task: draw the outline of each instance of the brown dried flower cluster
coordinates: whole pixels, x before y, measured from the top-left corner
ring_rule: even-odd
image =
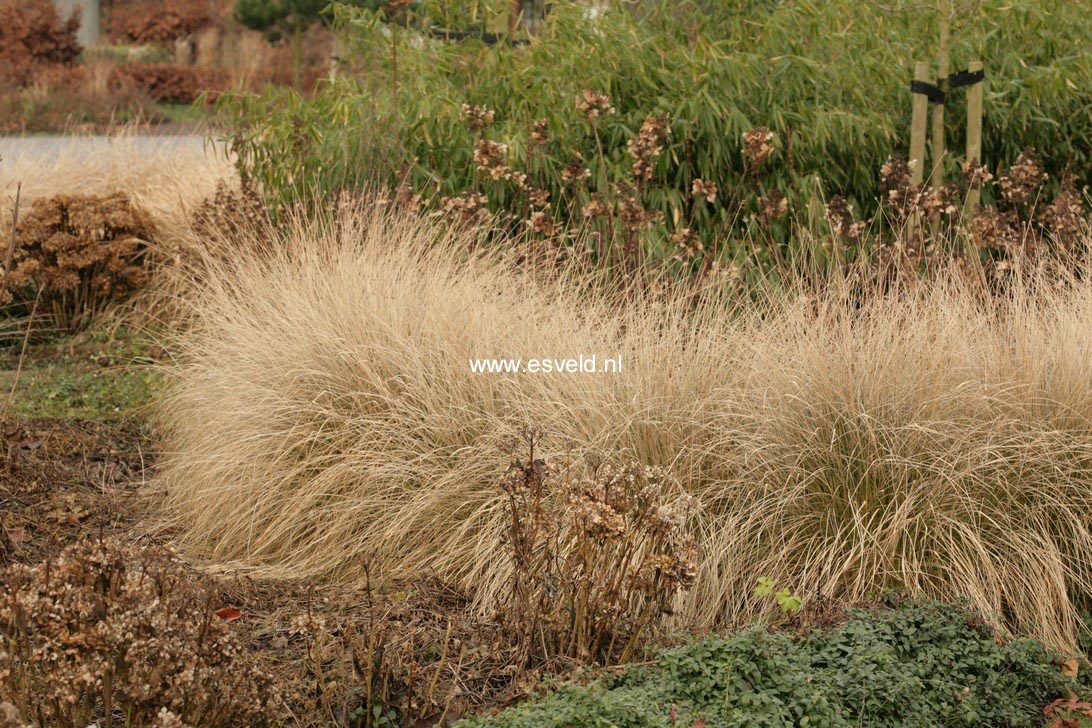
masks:
[[[570,160],[562,170],[561,175],[562,181],[566,184],[570,184],[581,181],[590,177],[591,172],[579,156],[573,155]]]
[[[602,195],[597,193],[591,195],[589,201],[582,207],[582,216],[588,220],[595,220],[606,216],[610,213],[610,208],[604,200]]]
[[[616,113],[616,109],[612,106],[610,96],[590,89],[585,89],[576,101],[577,107],[584,115],[588,121],[593,121],[604,115],[612,115]]]
[[[507,158],[508,148],[506,144],[486,139],[480,139],[475,147],[474,156],[474,161],[479,171],[494,180],[508,179],[511,175]]]
[[[825,216],[835,239],[846,244],[855,246],[861,243],[865,225],[855,220],[852,208],[846,199],[839,195],[834,195],[826,205]]]
[[[979,211],[972,222],[970,230],[975,246],[982,250],[993,250],[1007,252],[1017,251],[1021,248],[1028,232],[1020,225],[1018,216],[1012,211],[1002,211],[994,207],[988,207]]]
[[[412,187],[408,183],[404,183],[398,187],[387,191],[371,199],[371,203],[376,206],[411,213],[415,213],[425,205],[425,199],[419,194],[415,193]],[[369,197],[355,195],[346,190],[341,190],[334,199],[334,207],[339,215],[346,215],[367,207],[369,203]]]
[[[495,111],[476,105],[472,105],[464,103],[461,107],[461,112],[470,131],[476,133],[493,124],[495,117]]]
[[[690,530],[695,504],[663,470],[632,463],[622,466],[592,460],[580,467],[566,458],[557,467],[536,456],[542,433],[527,428],[520,439],[525,457],[515,456],[500,485],[508,504],[509,540],[513,560],[515,605],[506,619],[533,658],[569,657],[606,663],[625,662],[671,610],[671,602],[680,591],[688,588],[696,581],[697,542]]]
[[[971,160],[967,160],[961,167],[962,171],[964,186],[968,188],[979,185],[990,184],[994,178],[985,165],[977,164]]]
[[[663,215],[657,211],[650,211],[643,204],[639,190],[631,183],[623,181],[616,184],[616,192],[618,199],[617,205],[618,215],[627,234],[628,242],[636,243],[638,235],[647,230]]]
[[[653,175],[655,162],[662,152],[664,144],[671,131],[668,115],[650,117],[645,120],[637,137],[630,139],[627,143],[627,148],[630,155],[634,160],[632,169],[633,177],[638,180],[646,181],[651,179]]]
[[[773,146],[776,136],[772,131],[765,127],[758,127],[745,132],[743,136],[743,146],[741,150],[745,158],[749,160],[752,165],[757,166],[770,157],[773,151]]]
[[[922,186],[912,184],[912,165],[904,157],[894,156],[888,158],[881,167],[880,174],[880,189],[886,196],[884,200],[889,210],[896,219],[904,219],[914,210],[919,209],[924,195]]]
[[[487,205],[488,201],[484,194],[473,192],[469,192],[454,196],[446,196],[441,198],[440,203],[439,214],[450,217],[464,223],[481,223],[488,219],[489,213]]]
[[[1054,200],[1046,206],[1041,214],[1041,220],[1048,230],[1057,247],[1067,253],[1072,252],[1083,234],[1092,229],[1085,215],[1083,200],[1089,197],[1089,189],[1086,185],[1081,191],[1077,189],[1071,177],[1064,177]]]
[[[960,200],[962,191],[959,185],[954,183],[949,183],[941,187],[930,187],[924,192],[920,203],[921,209],[926,217],[931,218],[938,216],[951,216],[960,212]]]
[[[0,303],[33,302],[41,289],[42,310],[50,312],[53,326],[71,331],[78,329],[113,302],[123,300],[146,285],[150,277],[146,264],[146,252],[155,232],[151,219],[124,195],[119,193],[110,196],[63,195],[37,200],[19,221],[11,269],[0,290]]]
[[[94,539],[68,547],[55,559],[35,566],[13,565],[4,569],[0,597],[0,691],[24,722],[37,725],[87,725],[104,722],[107,712],[115,724],[168,726],[210,726],[265,725],[269,720],[268,706],[276,698],[270,676],[247,663],[245,650],[226,622],[214,615],[209,588],[165,549],[129,546],[115,539]]]
[[[759,213],[767,223],[782,217],[787,213],[788,207],[788,202],[785,196],[780,190],[774,189],[767,194],[759,198]]]
[[[1026,204],[1034,200],[1042,183],[1047,179],[1048,175],[1042,171],[1038,158],[1034,150],[1028,148],[1021,153],[1013,164],[1000,175],[998,181],[1003,199],[1012,205]]]
[[[692,194],[694,198],[699,199],[703,198],[710,203],[714,203],[719,189],[715,183],[698,178],[692,181]]]
[[[674,248],[672,259],[683,264],[704,256],[704,245],[690,227],[683,227],[676,230],[671,237]]]
[[[529,203],[535,208],[541,209],[547,207],[550,195],[549,191],[545,189],[531,186],[527,186],[526,189]]]
[[[557,221],[547,212],[541,209],[532,211],[526,222],[527,226],[534,231],[549,237],[555,236],[561,232],[562,228],[561,224]]]
[[[540,145],[544,145],[548,143],[550,139],[549,130],[549,125],[547,119],[538,119],[533,123],[532,132],[532,140],[534,144]]]
[[[191,220],[195,234],[204,239],[221,236],[233,239],[245,231],[267,231],[271,223],[269,212],[260,194],[250,185],[245,182],[237,188],[228,185],[222,180],[218,182],[213,196],[204,200],[195,210]]]

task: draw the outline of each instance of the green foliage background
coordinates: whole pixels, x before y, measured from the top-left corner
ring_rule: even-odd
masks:
[[[388,23],[382,12],[340,6],[339,19],[355,50],[355,68],[307,101],[289,91],[226,95],[221,101],[240,162],[275,202],[289,202],[374,183],[407,181],[425,196],[484,190],[494,208],[516,213],[522,201],[512,185],[481,182],[472,160],[475,140],[459,114],[463,102],[496,110],[496,122],[484,135],[508,145],[513,168],[528,173],[529,182],[550,191],[555,213],[563,219],[583,201],[570,199],[560,171],[576,151],[594,173],[583,198],[624,175],[631,163],[625,147],[649,115],[666,114],[671,118],[672,134],[645,195],[645,205],[664,214],[667,229],[686,224],[704,234],[739,222],[738,213],[722,203],[743,186],[760,193],[776,188],[787,195],[792,210],[803,210],[820,177],[823,195],[844,194],[864,214],[875,208],[879,168],[890,154],[907,154],[910,107],[908,84],[915,60],[935,60],[939,14],[917,0],[891,0],[889,4],[838,0],[742,0],[732,3],[644,3],[639,10],[613,10],[591,21],[582,6],[556,2],[541,35],[525,45],[488,45],[472,40],[454,44],[422,32],[423,28],[496,27],[497,16],[479,2],[432,0]],[[1054,181],[1066,170],[1084,184],[1092,179],[1092,13],[1071,0],[957,0],[952,23],[952,70],[979,58],[986,66],[984,161],[995,170],[1013,161],[1024,147],[1036,147]],[[779,134],[778,150],[757,176],[747,176],[740,145],[743,132],[766,125]],[[964,93],[955,91],[947,108],[950,177],[956,175],[964,142]],[[618,111],[591,128],[575,109],[575,98],[585,87],[608,93]],[[689,192],[694,178],[712,180],[720,187],[721,204],[695,203]],[[552,138],[547,147],[531,151],[531,124],[546,118]]]

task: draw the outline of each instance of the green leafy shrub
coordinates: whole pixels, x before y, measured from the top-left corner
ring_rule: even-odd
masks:
[[[1033,726],[1042,724],[1042,704],[1076,686],[1054,662],[1054,657],[1038,642],[1023,638],[1006,640],[991,632],[977,612],[938,603],[922,603],[870,610],[851,610],[849,620],[839,627],[812,632],[794,641],[789,635],[756,628],[664,651],[653,668],[638,669],[588,685],[570,685],[537,702],[525,704],[497,716],[467,721],[462,725],[497,728],[585,726],[781,726]]]
[[[936,16],[904,1],[891,8],[842,1],[827,3],[753,3],[741,13],[704,13],[689,6],[662,5],[642,16],[614,10],[589,20],[581,7],[557,3],[537,38],[522,46],[446,42],[435,38],[435,27],[459,24],[447,17],[448,2],[421,8],[404,28],[387,24],[381,11],[342,9],[362,74],[344,76],[307,103],[290,92],[233,95],[222,107],[233,115],[232,140],[242,164],[275,202],[287,203],[378,181],[405,182],[425,197],[454,198],[486,188],[489,208],[521,220],[535,203],[531,189],[546,192],[545,213],[562,222],[580,222],[587,205],[598,197],[624,201],[635,164],[632,145],[648,120],[666,117],[670,125],[637,198],[658,224],[660,242],[686,228],[707,242],[727,228],[763,226],[763,200],[801,214],[817,196],[841,195],[864,214],[875,208],[880,168],[888,157],[907,149],[913,62],[935,54]],[[988,67],[983,161],[993,170],[1012,164],[1024,147],[1035,146],[1054,183],[1067,168],[1078,175],[1077,186],[1089,181],[1089,151],[1079,142],[1092,134],[1092,54],[1086,41],[1092,19],[1073,3],[991,0],[954,18],[953,63],[982,59]],[[745,134],[766,126],[773,132],[764,165],[747,159]],[[949,149],[962,150],[963,102],[955,93],[947,114]],[[482,141],[495,144],[512,175],[492,179],[480,163]],[[613,111],[590,119],[579,106],[588,91],[605,94]],[[488,127],[468,128],[463,105],[492,113]],[[775,237],[786,240],[790,223],[785,219],[769,222]],[[747,205],[736,204],[742,186],[758,193]],[[719,196],[695,193],[705,182],[717,185]],[[961,161],[958,152],[949,159],[951,177]]]

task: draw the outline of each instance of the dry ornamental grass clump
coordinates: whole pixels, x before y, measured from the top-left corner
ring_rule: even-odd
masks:
[[[12,267],[0,292],[0,302],[24,305],[29,309],[37,298],[41,298],[41,310],[48,312],[53,326],[68,331],[78,330],[112,303],[123,300],[146,285],[150,277],[144,258],[156,231],[149,217],[122,193],[102,197],[90,195],[61,195],[35,201],[25,215],[21,215],[17,229]]]
[[[744,307],[724,288],[698,296],[597,296],[575,275],[534,278],[492,253],[467,254],[478,239],[400,216],[366,214],[329,223],[287,226],[283,244],[216,264],[190,298],[192,325],[176,343],[170,392],[161,407],[165,445],[160,478],[182,547],[198,558],[271,576],[332,575],[357,580],[359,558],[366,554],[387,569],[433,572],[468,589],[486,615],[509,598],[513,566],[500,558],[508,529],[507,495],[496,488],[497,449],[520,422],[539,425],[550,439],[668,469],[698,504],[693,527],[701,546],[694,585],[678,596],[678,614],[698,627],[745,625],[770,608],[752,589],[762,576],[804,599],[857,600],[889,588],[932,599],[967,598],[984,613],[1062,649],[1073,649],[1092,598],[1092,344],[1092,287],[1082,279],[1014,276],[1002,294],[957,272],[894,279],[862,296],[832,278],[821,291],[794,286]],[[621,374],[474,373],[471,359],[594,356],[622,357]],[[547,450],[537,456],[553,462],[565,452]]]
[[[107,725],[168,727],[266,725],[274,696],[269,676],[247,663],[244,649],[226,623],[213,614],[209,588],[165,549],[132,546],[111,538],[88,540],[66,548],[58,557],[35,566],[13,565],[3,569],[0,597],[0,715],[16,725]]]

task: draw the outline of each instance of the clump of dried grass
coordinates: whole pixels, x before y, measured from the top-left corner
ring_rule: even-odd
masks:
[[[91,725],[219,726],[268,724],[275,695],[268,675],[248,664],[240,641],[209,605],[210,588],[164,549],[132,546],[113,538],[87,540],[66,548],[58,557],[33,566],[13,565],[4,568],[0,607],[0,678],[8,720],[38,725]]]
[[[744,312],[717,291],[693,298],[631,296],[624,305],[593,294],[572,279],[535,280],[498,257],[466,254],[476,241],[414,220],[366,213],[329,224],[289,224],[283,245],[210,265],[192,303],[193,326],[174,343],[173,388],[161,406],[166,455],[159,481],[185,551],[207,561],[275,577],[314,575],[359,578],[359,557],[367,553],[388,569],[433,571],[470,589],[483,611],[504,604],[514,564],[500,557],[507,527],[505,495],[496,489],[497,447],[520,423],[533,423],[550,435],[549,459],[575,445],[670,470],[701,507],[694,524],[701,549],[695,586],[675,604],[681,616],[699,626],[744,624],[769,607],[752,593],[757,577],[767,577],[805,599],[857,600],[889,587],[936,599],[967,597],[980,610],[1063,649],[1074,646],[1092,591],[1092,350],[1092,288],[1084,281],[1014,278],[1001,295],[988,294],[957,272],[919,283],[907,276],[868,296],[844,295],[837,285],[811,295],[779,294]],[[469,358],[569,356],[622,356],[622,374],[474,374]]]

